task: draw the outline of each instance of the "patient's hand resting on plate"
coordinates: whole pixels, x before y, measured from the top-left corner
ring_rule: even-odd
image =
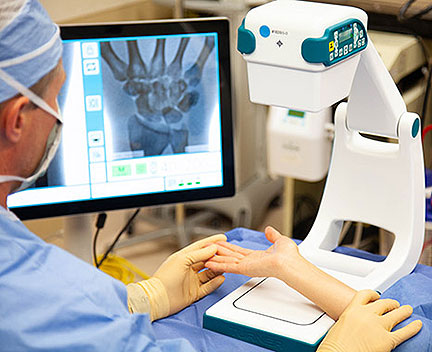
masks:
[[[336,321],[355,295],[354,290],[324,272],[309,262],[300,255],[298,248],[294,241],[282,235],[272,227],[267,227],[265,231],[265,237],[274,244],[266,250],[250,250],[225,242],[217,243],[218,249],[216,255],[206,262],[206,267],[215,272],[225,272],[241,274],[253,277],[275,277],[283,281],[288,285],[296,290],[315,303]]]
[[[321,270],[301,256],[297,246],[294,242],[271,227],[267,227],[265,231],[266,238],[274,244],[266,250],[250,250],[225,242],[217,243],[218,249],[215,256],[206,262],[205,266],[215,272],[225,272],[262,277],[276,277],[302,294],[316,304],[332,318],[338,320],[321,344],[318,351],[323,352],[387,352],[419,332],[423,323],[418,320],[401,329],[391,332],[395,325],[406,319],[412,314],[412,308],[408,306],[399,307],[399,302],[388,299],[379,300],[379,296],[375,291],[367,290],[357,292]]]

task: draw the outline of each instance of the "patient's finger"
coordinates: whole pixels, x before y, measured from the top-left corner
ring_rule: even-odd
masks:
[[[223,256],[221,256],[215,255],[206,262],[205,265],[207,268],[207,263],[213,262],[220,263],[239,263],[240,261],[240,259],[235,257]]]
[[[240,253],[219,245],[217,243],[218,248],[217,253],[217,255],[223,256],[234,257],[241,259],[244,258],[244,255]]]
[[[234,262],[225,262],[227,263],[219,262],[209,261],[205,264],[208,269],[209,269],[215,272],[222,273],[224,272],[237,274],[241,273],[239,270],[239,264]]]
[[[232,244],[228,242],[218,242],[217,245],[220,246],[224,247],[231,250],[235,252],[237,252],[245,256],[255,251],[248,249]]]

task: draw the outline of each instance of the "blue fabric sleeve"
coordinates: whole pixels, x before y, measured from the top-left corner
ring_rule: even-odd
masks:
[[[149,351],[153,352],[166,351],[194,351],[189,342],[180,338],[169,340],[170,335],[156,338],[147,314],[130,314],[127,307],[127,296],[126,287],[121,283],[57,247],[46,244],[17,223],[11,223],[0,220],[0,310],[2,318],[0,320],[0,351]]]

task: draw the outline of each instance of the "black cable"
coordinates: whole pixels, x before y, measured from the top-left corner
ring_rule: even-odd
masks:
[[[93,238],[93,260],[96,267],[98,267],[97,262],[97,255],[96,246],[97,240],[100,230],[104,227],[107,216],[106,213],[102,212],[104,213],[99,213],[97,218],[96,225],[97,230]]]
[[[138,214],[140,210],[140,208],[138,208],[131,217],[126,224],[119,233],[115,239],[105,253],[103,257],[99,263],[96,262],[96,267],[99,268],[100,266],[105,260],[109,254],[113,249],[123,233],[126,231],[132,222]]]

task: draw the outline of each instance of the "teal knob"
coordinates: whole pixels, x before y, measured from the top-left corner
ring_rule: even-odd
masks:
[[[419,118],[416,118],[416,119],[413,124],[412,129],[412,136],[414,139],[417,135],[419,131],[420,127],[420,123]]]
[[[240,53],[245,54],[250,54],[254,52],[256,47],[256,40],[254,34],[249,30],[245,28],[245,21],[244,18],[241,25],[238,29],[238,41],[237,48]]]

